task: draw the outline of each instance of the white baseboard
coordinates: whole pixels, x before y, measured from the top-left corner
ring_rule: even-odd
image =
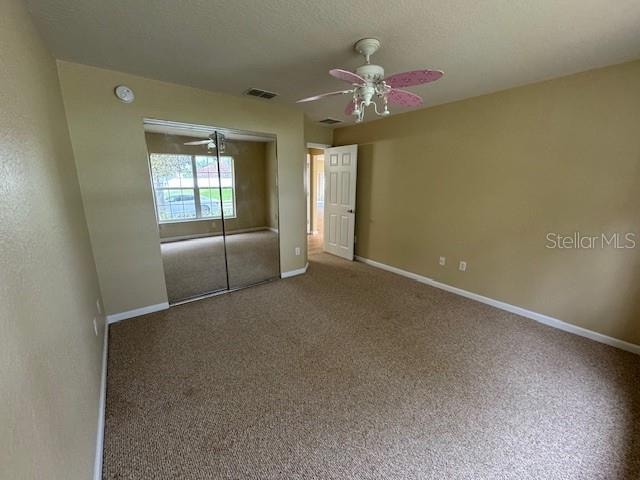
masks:
[[[241,229],[231,230],[227,230],[226,233],[228,235],[238,234],[243,233],[247,233],[261,231],[271,230],[271,228],[267,226],[263,226],[259,227],[254,227]]]
[[[161,238],[161,243],[170,243],[178,241],[188,240],[192,239],[214,237],[223,235],[221,231],[220,232],[195,234],[179,236],[167,237]],[[267,226],[262,226],[258,227],[253,227],[241,229],[229,230],[226,231],[226,234],[229,235],[254,232],[268,230],[278,233],[278,230]]]
[[[640,355],[640,346],[571,324],[552,317],[471,292],[439,282],[427,277],[363,257],[356,256],[356,260],[361,262],[417,281],[488,305],[528,318],[549,326],[627,351]]]
[[[195,234],[179,236],[167,237],[161,238],[160,241],[162,243],[170,243],[179,241],[195,239],[200,238],[204,238],[218,236],[223,235],[220,233],[202,233],[200,234]]]
[[[281,273],[281,278],[287,278],[304,274],[307,270],[309,265],[307,261],[305,267],[295,270],[284,272]]]
[[[93,480],[102,480],[103,453],[104,445],[105,414],[106,406],[106,387],[108,352],[109,324],[105,321],[104,327],[102,359],[98,411],[98,421],[97,430]]]
[[[159,304],[147,306],[123,312],[107,315],[106,319],[108,324],[112,324],[127,319],[163,310],[170,308],[168,302],[164,302]]]

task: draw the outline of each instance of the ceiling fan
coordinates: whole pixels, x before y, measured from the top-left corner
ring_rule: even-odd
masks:
[[[191,146],[206,145],[208,150],[212,150],[216,148],[216,144],[215,142],[216,136],[216,132],[209,135],[208,139],[188,142],[186,142],[182,145]],[[219,149],[220,153],[224,152],[224,136],[221,134],[217,134],[220,142],[220,147]]]
[[[370,63],[370,58],[381,46],[380,41],[372,38],[365,38],[358,41],[355,45],[354,49],[365,57],[365,63],[359,67],[353,72],[341,69],[331,69],[329,74],[352,85],[351,89],[326,93],[298,100],[297,103],[309,102],[330,96],[352,94],[353,98],[345,108],[345,115],[352,115],[357,123],[363,121],[366,107],[372,105],[376,114],[383,117],[390,115],[389,104],[394,104],[406,107],[417,107],[423,104],[422,98],[418,95],[400,88],[432,82],[442,77],[443,71],[437,70],[423,69],[394,74],[385,78],[385,73],[383,67]],[[377,102],[381,102],[380,108]]]
[[[216,148],[215,139],[215,133],[209,135],[209,138],[205,140],[186,142],[182,145],[188,146],[207,145],[208,150],[209,149],[214,149]]]

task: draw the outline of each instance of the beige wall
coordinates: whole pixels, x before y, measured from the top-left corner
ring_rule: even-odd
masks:
[[[99,322],[99,336],[94,335],[92,320],[96,314],[96,300],[99,296],[96,274],[85,221],[54,60],[43,45],[32,25],[23,2],[16,0],[0,0],[0,170],[1,174],[0,193],[4,202],[0,218],[0,479],[53,479],[86,480],[92,477],[97,425],[104,321]]]
[[[282,272],[304,267],[306,259],[304,191],[302,183],[304,151],[304,127],[303,114],[297,110],[259,100],[225,95],[143,78],[118,72],[65,62],[58,62],[58,68],[90,234],[104,302],[108,313],[120,312],[165,302],[167,298],[147,162],[143,123],[144,117],[276,134],[278,143],[279,202],[281,216],[280,231],[280,259]],[[124,105],[113,96],[114,87],[120,84],[131,86],[136,94],[136,102]],[[295,256],[295,247],[301,247],[301,256]]]
[[[226,231],[230,231],[263,227],[267,226],[267,180],[266,176],[267,160],[266,153],[267,143],[261,142],[233,141],[227,139],[225,155],[233,156],[236,181],[236,218],[225,218]],[[148,153],[179,153],[195,155],[203,155],[207,153],[206,147],[186,146],[183,143],[202,139],[175,135],[167,135],[147,132],[145,135]],[[222,234],[221,220],[204,220],[159,224],[159,233],[161,238],[166,238],[206,234]]]
[[[313,143],[327,145],[333,145],[333,131],[330,127],[326,127],[311,120],[305,116],[304,119],[304,137],[306,143]]]
[[[640,345],[640,62],[633,62],[392,117],[389,119],[335,130],[336,145],[359,143],[357,198],[357,254],[487,296],[548,315],[617,338]],[[554,250],[545,248],[548,231],[569,234],[575,231],[596,235],[602,232],[636,232],[639,246],[632,250]],[[456,269],[459,259],[469,262],[466,274]],[[438,257],[447,256],[447,267],[438,266]]]

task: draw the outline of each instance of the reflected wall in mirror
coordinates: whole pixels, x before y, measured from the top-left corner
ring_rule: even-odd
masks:
[[[186,128],[176,129],[174,123],[172,127],[145,126],[145,132],[167,290],[170,303],[174,304],[186,300],[222,291],[248,286],[279,277],[279,255],[276,141],[268,137],[226,131],[219,133],[216,129],[191,131]]]

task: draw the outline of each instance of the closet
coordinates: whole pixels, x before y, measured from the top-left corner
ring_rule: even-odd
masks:
[[[278,216],[276,139],[273,135],[145,119],[145,133],[149,162],[150,179],[152,188],[168,297],[171,305],[201,297],[237,289],[275,279],[280,276]]]

